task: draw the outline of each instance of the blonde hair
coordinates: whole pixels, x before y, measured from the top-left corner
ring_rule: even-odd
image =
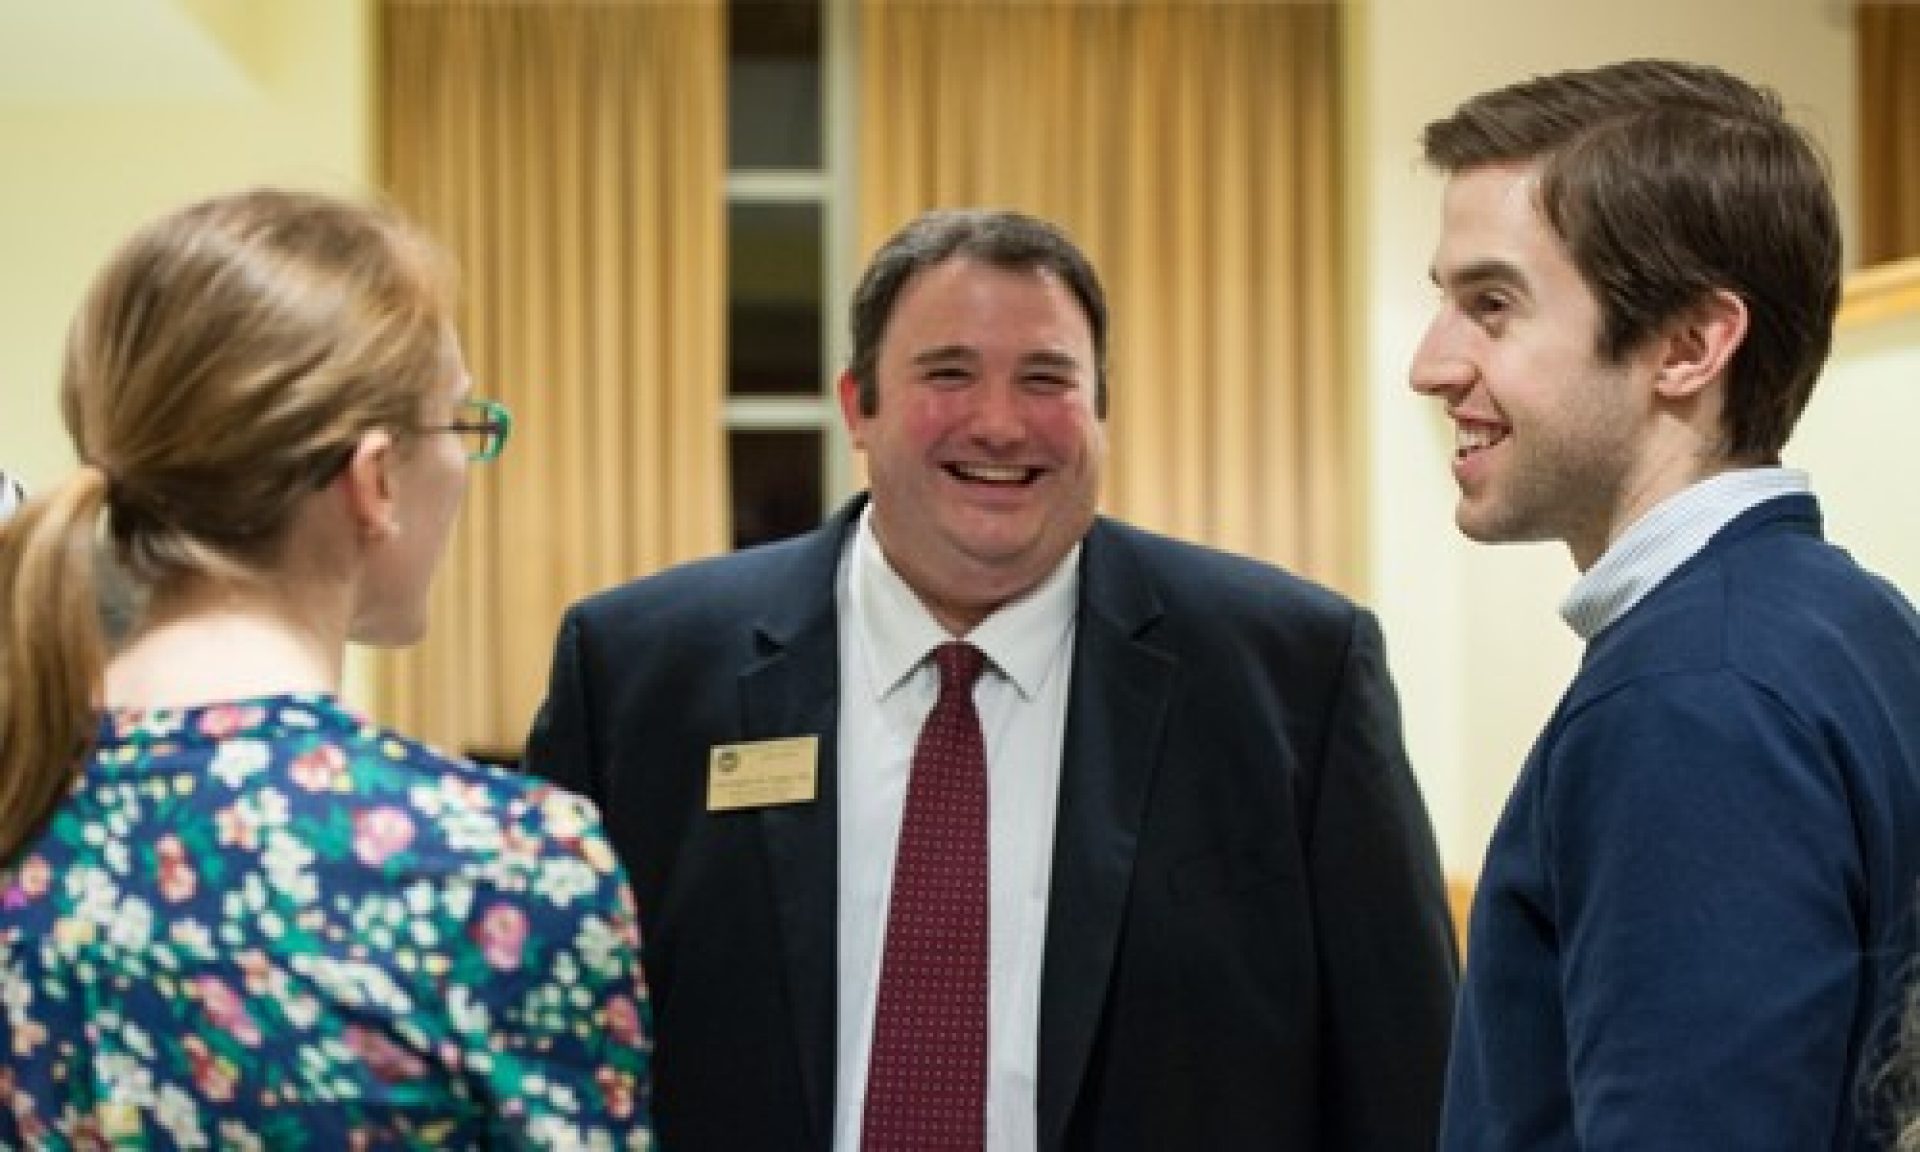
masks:
[[[0,863],[14,859],[60,803],[91,742],[104,662],[94,554],[103,512],[114,552],[133,581],[146,587],[192,576],[233,583],[267,578],[297,506],[339,472],[362,433],[381,427],[406,436],[447,367],[451,332],[450,276],[434,245],[390,212],[311,193],[256,189],[194,203],[145,227],[123,245],[97,277],[69,332],[62,382],[62,412],[82,466],[75,478],[29,501],[0,528]]]

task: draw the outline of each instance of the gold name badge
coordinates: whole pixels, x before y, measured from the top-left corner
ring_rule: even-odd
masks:
[[[710,751],[707,808],[711,813],[813,801],[816,795],[818,736],[806,736],[715,746]]]

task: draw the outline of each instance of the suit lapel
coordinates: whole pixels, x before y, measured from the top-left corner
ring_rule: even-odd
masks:
[[[1131,546],[1104,520],[1089,535],[1082,553],[1081,602],[1077,620],[1042,977],[1038,1098],[1039,1144],[1044,1148],[1061,1146],[1071,1108],[1084,1077],[1110,984],[1118,939],[1123,925],[1146,798],[1158,757],[1178,661],[1143,641],[1142,635],[1162,612]]]
[[[748,740],[819,734],[818,788],[815,802],[767,808],[758,815],[778,931],[779,960],[786,972],[798,1064],[808,1109],[813,1146],[825,1147],[830,1139],[837,1053],[837,732],[839,680],[835,582],[842,544],[863,500],[856,499],[803,543],[792,564],[777,572],[768,590],[768,607],[755,626],[761,657],[740,674],[742,729]]]

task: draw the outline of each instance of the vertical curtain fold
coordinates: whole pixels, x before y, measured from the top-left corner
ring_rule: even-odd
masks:
[[[1868,0],[1857,8],[1857,29],[1861,175],[1860,260],[1862,266],[1920,256],[1920,127],[1920,28],[1920,3]]]
[[[916,212],[940,206],[993,205],[1018,208],[1062,223],[1099,264],[1112,306],[1110,435],[1113,447],[1104,505],[1117,514],[1164,531],[1277,561],[1337,585],[1352,585],[1354,540],[1344,488],[1357,473],[1348,429],[1353,411],[1339,347],[1338,6],[1217,0],[976,0],[968,4],[865,1],[860,10],[858,243],[865,255]]]
[[[453,748],[517,749],[541,696],[556,626],[566,604],[593,590],[726,546],[722,410],[724,388],[725,9],[721,1],[387,0],[380,13],[381,168],[390,198],[449,249],[460,268],[460,320],[475,391],[504,399],[517,417],[513,443],[499,460],[473,469],[466,507],[433,592],[433,626],[423,644],[377,662],[375,707],[384,720]]]

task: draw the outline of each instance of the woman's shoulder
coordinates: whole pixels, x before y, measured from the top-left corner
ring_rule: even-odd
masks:
[[[105,778],[124,773],[144,777],[198,767],[205,789],[199,799],[222,810],[225,823],[252,819],[297,829],[299,841],[341,865],[368,869],[397,881],[404,875],[466,876],[525,890],[531,871],[584,865],[599,876],[619,875],[592,803],[537,778],[458,756],[381,724],[329,695],[279,695],[180,709],[117,709],[104,716],[95,764]]]
[[[502,766],[459,756],[364,718],[330,700],[330,727],[346,762],[344,770],[359,777],[354,786],[367,813],[386,812],[386,818],[356,814],[356,836],[363,859],[381,859],[386,850],[378,827],[395,824],[394,816],[409,815],[431,834],[414,839],[439,842],[443,851],[465,857],[467,867],[518,892],[535,872],[580,863],[596,874],[615,877],[619,871],[593,803],[546,781]],[[301,755],[313,758],[330,744],[321,740]],[[297,756],[293,764],[295,779],[300,777]]]

